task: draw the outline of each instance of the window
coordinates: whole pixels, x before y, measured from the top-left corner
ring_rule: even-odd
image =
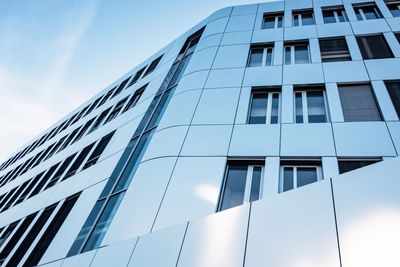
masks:
[[[18,221],[11,223],[2,234],[0,238],[0,248],[12,233],[18,224],[20,222]]]
[[[159,57],[152,61],[152,63],[151,63],[146,71],[143,76],[144,77],[153,72],[154,71],[161,60],[162,58],[162,56]]]
[[[347,61],[351,60],[350,52],[349,51],[345,37],[337,37],[339,38],[334,38],[320,39],[319,42],[322,62]]]
[[[92,143],[84,148],[80,153],[66,173],[62,180],[63,181],[72,176],[75,174],[91,150],[94,145],[94,143]]]
[[[385,84],[391,99],[395,109],[400,120],[400,81],[386,81]]]
[[[94,122],[95,118],[92,118],[92,119],[85,123],[85,124],[80,130],[76,136],[73,140],[72,143],[74,143],[80,139],[84,135],[87,130],[92,124]]]
[[[362,85],[345,85],[339,86],[339,93],[344,119],[346,122],[359,121],[381,121],[382,119],[380,111],[375,99],[371,86],[368,84],[364,84]]]
[[[250,49],[250,52],[248,60],[247,67],[269,66],[273,65],[272,64],[273,56],[273,44],[270,45],[252,45]]]
[[[245,203],[251,202],[259,199],[261,194],[261,188],[264,162],[248,162],[232,161],[228,163],[226,175],[221,193],[218,209],[220,211],[241,205]]]
[[[369,20],[383,18],[383,17],[380,11],[377,6],[373,3],[364,3],[366,4],[354,5],[353,6],[354,10],[356,14],[358,20]]]
[[[285,55],[284,57],[285,65],[295,64],[299,64],[310,63],[310,58],[309,47],[308,42],[298,42],[294,43],[289,43],[285,44]]]
[[[142,74],[146,68],[146,66],[136,72],[135,76],[132,79],[127,87],[129,87],[137,82]]]
[[[400,33],[396,33],[395,36],[399,43],[400,43]]]
[[[115,132],[112,132],[101,139],[99,143],[98,143],[96,147],[91,154],[82,169],[83,170],[90,167],[95,164],[96,164],[97,160],[98,160],[110,141],[113,136]]]
[[[281,173],[280,177],[279,192],[283,192],[309,184],[316,182],[322,179],[322,172],[320,162],[312,161],[296,162],[298,161],[281,161]]]
[[[61,145],[58,151],[59,152],[66,148],[71,142],[75,137],[80,130],[81,128],[80,126],[79,128],[75,129],[68,137],[66,141]]]
[[[97,118],[93,125],[89,131],[89,133],[90,133],[97,129],[102,123],[111,109],[111,107],[101,113]]]
[[[277,124],[279,121],[279,101],[280,93],[272,90],[269,91],[256,89],[252,91],[251,95],[249,111],[248,118],[248,124],[264,124],[266,123],[271,124]]]
[[[58,163],[49,168],[49,169],[40,181],[29,195],[27,198],[30,198],[38,194],[51,177],[54,172],[57,168],[59,166],[60,162],[58,162]]]
[[[400,17],[400,1],[396,1],[390,0],[389,1],[385,1],[388,8],[392,14],[393,17]]]
[[[278,12],[280,13],[276,13],[264,14],[264,18],[262,27],[263,29],[267,29],[282,28],[283,20],[284,15],[283,12]]]
[[[373,35],[371,36],[363,36],[357,37],[357,42],[363,57],[363,59],[375,59],[388,58],[392,58],[394,57],[392,53],[386,40],[383,35]]]
[[[65,171],[69,166],[73,159],[76,155],[76,153],[70,156],[66,159],[64,161],[61,165],[45,188],[46,189],[50,188],[51,187],[56,184]]]
[[[115,97],[116,96],[121,93],[121,92],[125,87],[129,80],[130,80],[131,76],[127,78],[122,82],[121,83],[117,88],[111,97],[111,99]]]
[[[340,174],[344,173],[361,168],[378,162],[382,160],[380,159],[340,159],[338,162],[339,168],[339,172]]]
[[[299,26],[314,25],[315,23],[312,9],[308,9],[310,10],[294,11],[292,13],[292,17],[293,21],[292,22],[292,26]]]
[[[327,7],[322,9],[323,17],[325,25],[326,24],[333,23],[337,23],[344,22],[348,21],[348,18],[343,6],[337,6],[333,7]]]
[[[105,124],[110,121],[117,117],[118,115],[125,103],[128,98],[127,96],[126,98],[125,98],[121,100],[116,104],[114,108],[108,116],[104,122],[104,124]]]
[[[101,106],[110,98],[116,88],[115,86],[114,88],[113,88],[107,92],[100,102],[99,104],[96,108],[100,107]]]
[[[31,191],[34,187],[39,181],[42,176],[43,176],[44,172],[42,172],[34,177],[31,182],[26,189],[19,197],[15,204],[16,205],[23,201],[26,197]]]
[[[144,86],[136,90],[135,92],[129,100],[122,113],[126,112],[127,111],[131,108],[135,106],[139,100],[143,93],[146,88],[147,85]]]
[[[294,98],[295,116],[295,123],[322,123],[327,122],[327,110],[325,96],[325,90],[318,86],[312,86],[308,88],[299,87],[301,88],[295,88]]]
[[[22,185],[18,187],[18,190],[16,190],[15,195],[14,193],[10,199],[9,197],[9,200],[6,205],[2,208],[1,212],[2,212],[13,206],[14,201],[15,201],[24,190],[28,184],[29,182],[30,181],[25,181]]]

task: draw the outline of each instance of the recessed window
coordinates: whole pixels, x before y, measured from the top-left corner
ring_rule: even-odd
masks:
[[[280,175],[279,192],[283,192],[287,191],[322,180],[322,171],[321,167],[320,162],[312,161],[281,161]]]
[[[353,5],[354,10],[356,14],[358,20],[371,20],[376,19],[383,18],[383,17],[378,7],[373,3],[364,3],[366,4],[361,4]]]
[[[283,12],[278,12],[280,13],[274,13],[264,14],[263,27],[261,28],[266,29],[282,28],[283,20],[284,15]]]
[[[382,119],[375,97],[372,90],[371,86],[369,84],[355,85],[343,85],[338,87],[344,119],[346,122],[361,121],[381,121]]]
[[[136,72],[136,73],[132,79],[127,87],[129,87],[134,84],[138,81],[142,74],[145,70],[147,66],[144,67]]]
[[[323,17],[325,25],[326,24],[333,23],[337,23],[344,22],[348,21],[348,18],[343,6],[337,6],[333,7],[327,7],[322,9]]]
[[[295,123],[322,123],[327,122],[327,112],[325,91],[322,87],[316,86],[312,86],[308,87],[301,87],[295,88],[294,95]]]
[[[232,161],[228,163],[226,175],[221,193],[218,209],[220,211],[241,205],[245,203],[251,202],[259,199],[261,195],[261,188],[264,162]]]
[[[320,39],[319,42],[322,62],[347,61],[351,60],[350,52],[349,51],[345,37],[338,37],[336,38],[332,38]]]
[[[109,142],[113,136],[115,132],[112,132],[101,139],[99,143],[98,143],[96,147],[88,158],[88,159],[82,169],[83,170],[92,166],[96,163],[107,146]]]
[[[143,76],[144,77],[153,72],[154,71],[161,60],[162,58],[162,56],[159,57],[152,61],[152,63],[151,63],[146,71]]]
[[[122,82],[121,83],[114,92],[110,99],[114,98],[116,96],[121,93],[122,89],[123,90],[130,79],[132,77],[129,77],[127,78]]]
[[[249,111],[248,116],[248,124],[277,124],[279,121],[279,104],[280,92],[273,90],[267,90],[257,89],[252,91],[251,95]]]
[[[381,159],[342,159],[338,160],[339,169],[339,173],[341,174],[367,166],[381,161]]]
[[[110,121],[117,117],[118,115],[128,98],[129,97],[125,97],[125,98],[121,100],[116,104],[114,108],[105,120],[104,123],[105,124]]]
[[[312,9],[307,9],[309,10],[293,11],[292,16],[292,26],[299,26],[314,25],[315,23],[315,22]]]
[[[371,36],[361,36],[357,37],[357,42],[363,57],[363,59],[373,59],[392,58],[394,57],[392,51],[391,51],[387,42],[383,35],[373,35]]]
[[[393,17],[400,17],[400,1],[395,1],[391,0],[393,1],[387,1],[387,3],[386,4],[391,13]]]
[[[310,57],[309,46],[308,42],[297,42],[293,43],[286,43],[284,47],[285,51],[284,59],[285,65],[296,64],[303,64],[310,63]]]
[[[79,154],[78,156],[73,163],[64,176],[61,181],[63,181],[72,176],[77,172],[79,168],[82,164],[93,147],[95,143],[92,143],[84,148]]]
[[[144,86],[136,90],[135,92],[129,100],[122,113],[123,113],[134,107],[140,99],[143,93],[146,88],[147,85]]]
[[[399,118],[400,120],[400,81],[386,81],[385,84],[391,99],[396,111]]]
[[[97,118],[96,120],[89,131],[89,133],[90,133],[97,129],[102,123],[105,119],[108,113],[110,112],[111,108],[111,107],[101,113]]]
[[[273,54],[273,45],[271,44],[269,45],[255,45],[251,46],[248,60],[247,67],[272,66]]]

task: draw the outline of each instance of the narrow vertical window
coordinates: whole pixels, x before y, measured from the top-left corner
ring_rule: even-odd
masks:
[[[221,193],[218,207],[218,211],[220,211],[241,205],[245,203],[251,202],[259,199],[261,194],[261,189],[263,168],[264,162],[232,161],[228,163],[226,175]]]

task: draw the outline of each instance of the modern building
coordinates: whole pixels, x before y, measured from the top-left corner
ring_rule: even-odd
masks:
[[[103,266],[206,267],[264,266],[283,267],[400,267],[400,121],[400,2],[377,0],[287,0],[224,8],[215,12],[157,53],[110,85],[10,156],[0,167],[0,262],[2,266],[91,267]]]

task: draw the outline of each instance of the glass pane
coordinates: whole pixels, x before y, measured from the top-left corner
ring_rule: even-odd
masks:
[[[317,169],[314,167],[298,167],[297,170],[297,187],[300,187],[317,181],[318,180],[317,175]]]
[[[224,210],[230,208],[243,204],[245,188],[246,184],[246,179],[248,166],[243,165],[241,166],[229,166],[223,196],[222,202],[220,210]]]
[[[323,15],[324,23],[336,23],[336,18],[335,20],[334,11],[332,10],[325,10],[324,12],[323,10]]]
[[[302,98],[302,94],[301,92],[297,92],[295,95],[295,107],[296,123],[303,123],[303,115]]]
[[[286,48],[285,46],[285,64],[287,65],[291,64],[291,46],[287,46]]]
[[[307,25],[311,25],[315,24],[314,21],[313,15],[310,11],[310,13],[303,13],[302,16],[302,24],[303,26]]]
[[[262,124],[266,123],[267,104],[268,100],[268,94],[266,93],[253,93],[252,97],[252,101],[250,109],[249,124]]]
[[[361,21],[359,20],[363,20],[362,15],[361,17],[360,9],[359,8],[355,8],[355,11],[357,19],[357,20]]]
[[[284,167],[283,176],[283,192],[293,189],[293,167]]]
[[[368,7],[363,7],[362,9],[365,16],[367,20],[377,19],[380,18],[380,14],[378,13],[379,11],[374,6],[370,6]]]
[[[294,16],[293,14],[293,26],[299,26],[299,15],[295,14]]]
[[[400,17],[400,3],[394,3],[396,4],[387,5],[389,9],[393,16],[394,17]]]
[[[347,21],[346,14],[344,10],[341,10],[337,11],[337,14],[340,22],[344,22]]]
[[[321,91],[311,91],[307,92],[307,97],[308,117],[308,122],[311,123],[315,123],[326,122],[326,115],[324,101],[323,92]]]
[[[400,118],[400,82],[398,81],[396,82],[387,82],[385,83],[391,99],[396,111],[399,118]]]
[[[268,16],[270,17],[265,17],[264,19],[264,23],[263,28],[266,29],[270,29],[275,28],[275,16]]]
[[[339,172],[340,174],[351,171],[357,169],[379,162],[378,160],[369,160],[365,161],[353,160],[345,160],[343,161],[339,161]]]
[[[253,67],[260,66],[262,65],[263,49],[261,48],[257,49],[251,49],[250,57],[249,60],[248,67]]]
[[[278,123],[279,109],[279,93],[274,93],[272,97],[271,117],[271,124],[276,124]]]
[[[375,59],[386,58],[390,58],[394,57],[383,35],[377,35],[373,36],[357,37],[357,42],[361,51],[364,60],[365,59]]]
[[[106,205],[97,223],[85,245],[82,252],[88,251],[98,247],[103,239],[104,236],[112,220],[114,215],[117,210],[125,192],[123,192],[118,194],[111,197]]]
[[[278,26],[276,27],[281,28],[282,28],[282,24],[283,18],[284,17],[280,16],[278,18]]]
[[[261,178],[262,168],[260,167],[254,167],[253,170],[252,180],[251,187],[250,198],[250,202],[258,200],[260,196],[260,192]]]
[[[308,45],[296,45],[295,48],[295,63],[298,64],[305,63],[309,63],[309,56],[308,49]]]
[[[266,60],[265,65],[267,66],[271,66],[272,64],[272,55],[273,49],[271,48],[267,48],[266,51]]]

